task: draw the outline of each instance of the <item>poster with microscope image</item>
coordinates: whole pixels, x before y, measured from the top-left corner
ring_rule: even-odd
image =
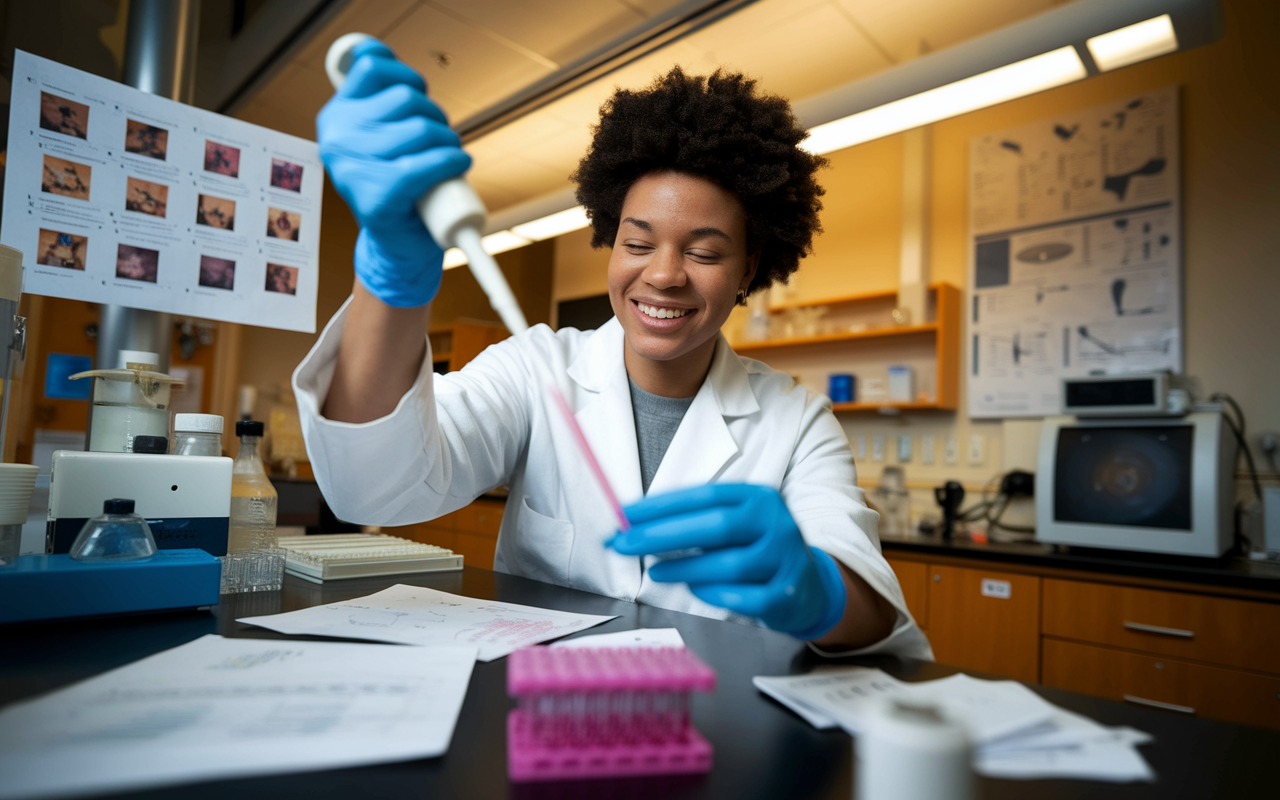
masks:
[[[971,417],[1039,416],[1060,413],[1060,382],[1063,377],[1161,370],[1181,372],[1183,364],[1178,89],[1170,87],[1093,108],[977,137],[970,142],[970,240],[967,374],[968,408]]]
[[[315,143],[175,102],[17,50],[15,59],[0,241],[24,253],[24,292],[314,333],[323,170]]]

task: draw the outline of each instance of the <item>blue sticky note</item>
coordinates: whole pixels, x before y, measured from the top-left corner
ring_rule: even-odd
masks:
[[[45,397],[49,399],[89,400],[93,380],[85,379],[71,381],[68,376],[93,369],[92,358],[88,356],[50,353],[47,359],[45,387]]]

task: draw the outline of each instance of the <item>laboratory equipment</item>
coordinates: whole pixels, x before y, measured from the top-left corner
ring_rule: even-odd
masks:
[[[0,454],[4,449],[4,440],[13,380],[21,377],[26,351],[26,319],[17,313],[21,295],[23,277],[22,252],[8,246],[0,245],[0,396]]]
[[[1179,416],[1190,412],[1191,400],[1183,379],[1165,372],[1136,374],[1085,376],[1062,379],[1062,413],[1084,417],[1159,416]]]
[[[38,466],[23,464],[7,464],[0,464],[0,566],[12,564],[19,555],[21,548],[21,532],[29,512],[29,508],[39,470]]]
[[[970,800],[976,796],[974,775],[971,767],[972,747],[963,726],[932,703],[890,698],[866,715],[866,723],[854,742],[857,783],[855,797],[859,800]]]
[[[481,199],[463,178],[459,177],[438,184],[419,199],[417,208],[423,222],[441,248],[458,247],[467,256],[470,269],[504,324],[512,334],[523,333],[528,327],[524,315],[496,261],[483,248],[481,238],[487,211]],[[353,51],[359,45],[374,38],[364,33],[348,33],[334,41],[327,53],[325,61],[326,72],[335,90],[341,87],[354,61]]]
[[[833,403],[846,403],[853,402],[855,398],[856,377],[850,374],[830,374],[828,380],[828,396]]]
[[[1036,540],[1050,543],[1216,557],[1231,548],[1234,531],[1236,441],[1219,409],[1172,417],[1167,412],[1150,417],[1049,417],[1043,422],[1037,466]]]
[[[959,509],[965,497],[965,491],[962,485],[957,481],[952,480],[947,482],[941,487],[935,487],[935,499],[942,509],[943,517],[941,536],[944,541],[950,541],[954,535],[956,523],[959,517]]]
[[[220,566],[217,558],[199,549],[158,550],[152,558],[130,561],[108,560],[77,561],[66,554],[21,556],[11,568],[0,570],[0,623],[4,623],[208,607],[217,604]]]
[[[87,521],[71,546],[70,558],[80,561],[109,560],[122,561],[142,560],[153,556],[157,551],[157,546],[146,520],[135,513],[135,504],[132,499],[114,498],[103,502],[102,514]]]
[[[707,772],[712,766],[712,747],[690,724],[690,696],[693,691],[710,692],[715,688],[715,672],[685,648],[564,648],[530,647],[513,652],[508,659],[507,676],[508,695],[518,698],[518,707],[508,715],[508,766],[511,781],[534,781]]]
[[[156,371],[155,364],[129,362],[129,368],[92,370],[71,375],[70,380],[94,378],[88,434],[88,450],[98,452],[132,452],[134,436],[146,435],[167,437],[169,432],[170,400],[172,386],[184,381]]]
[[[224,424],[223,417],[219,415],[190,413],[179,413],[174,415],[174,433],[173,454],[184,456],[200,456],[217,457],[222,455],[222,436]]]
[[[914,370],[911,366],[903,365],[895,365],[888,368],[888,397],[891,402],[907,403],[915,400],[915,377]]]
[[[146,518],[160,550],[196,547],[218,557],[227,552],[232,473],[231,458],[93,452],[62,450],[53,452],[49,492],[46,551],[52,553],[67,553],[85,522],[99,513],[105,500],[118,497],[134,498],[137,513]]]
[[[903,536],[910,533],[910,494],[906,487],[904,470],[898,466],[884,466],[879,484],[871,493],[873,504],[881,514],[879,530],[881,534],[892,536]]]
[[[285,554],[285,571],[313,583],[361,577],[410,574],[462,570],[464,557],[447,549],[384,534],[331,534],[325,535],[278,537],[277,545]]]
[[[229,593],[279,590],[282,585],[285,555],[277,546],[275,530],[278,498],[276,490],[267,477],[257,449],[265,428],[261,421],[238,421],[235,432],[240,438],[240,445],[233,467],[227,554],[223,559],[222,592]]]

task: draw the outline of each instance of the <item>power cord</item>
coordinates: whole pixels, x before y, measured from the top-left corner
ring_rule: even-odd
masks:
[[[1230,427],[1245,458],[1256,497],[1260,502],[1263,496],[1255,463],[1246,439],[1245,417],[1238,403],[1229,395],[1225,393],[1216,393],[1210,396],[1211,401],[1225,403],[1235,412],[1237,418],[1233,420],[1230,415],[1224,413],[1223,417]]]
[[[1003,516],[1015,496],[1034,496],[1034,474],[1020,470],[995,475],[984,487],[982,500],[958,514],[957,519],[967,522],[982,520],[986,522],[989,528],[997,528],[1016,533],[1035,533],[1035,527],[1013,525],[1002,522]],[[992,486],[998,482],[1000,486],[993,497],[991,494]]]

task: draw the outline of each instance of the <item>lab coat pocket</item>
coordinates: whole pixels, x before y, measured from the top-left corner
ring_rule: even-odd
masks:
[[[550,517],[534,511],[528,503],[528,498],[524,497],[521,501],[515,539],[512,543],[512,557],[506,566],[512,573],[557,584],[566,584],[568,580],[568,570],[573,537],[573,527],[571,522]]]

